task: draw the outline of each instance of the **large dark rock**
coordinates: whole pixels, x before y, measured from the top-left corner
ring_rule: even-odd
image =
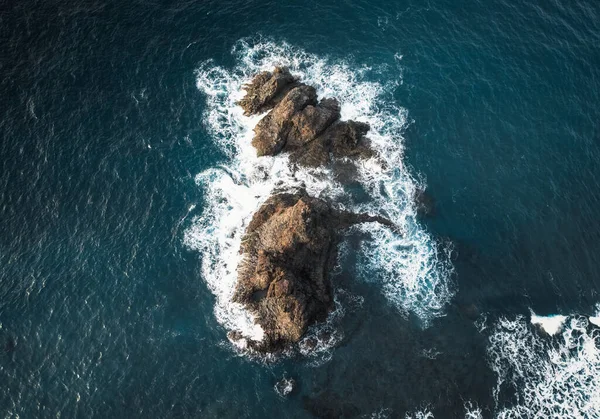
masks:
[[[286,149],[291,150],[298,148],[302,148],[308,144],[340,118],[340,106],[336,99],[326,98],[315,105],[309,104],[300,111],[295,113],[290,119],[290,128],[287,136]]]
[[[238,269],[238,282],[233,300],[242,304],[255,315],[257,323],[263,328],[265,335],[262,342],[249,342],[250,347],[262,352],[276,352],[293,343],[298,342],[311,324],[325,319],[333,304],[329,273],[335,260],[336,250],[340,231],[357,223],[368,222],[378,222],[396,228],[390,221],[382,217],[338,211],[325,201],[308,195],[303,191],[296,193],[284,193],[271,196],[254,215],[247,229],[240,250],[244,257]]]
[[[237,103],[243,108],[246,115],[258,114],[267,111],[275,106],[285,95],[290,90],[297,84],[295,79],[286,67],[276,67],[273,72],[262,72],[255,76],[251,82],[245,85],[246,96]]]
[[[247,114],[259,113],[272,107],[271,112],[258,122],[254,130],[255,134],[251,144],[257,149],[257,156],[276,155],[282,152],[291,152],[291,162],[301,165],[316,167],[328,164],[332,158],[368,158],[374,155],[369,142],[365,136],[369,129],[368,124],[354,121],[340,121],[340,106],[337,100],[332,98],[325,98],[318,102],[316,90],[312,87],[294,80],[286,69],[276,68],[273,73],[261,73],[246,87],[249,94],[239,102]]]
[[[370,147],[370,142],[364,137],[369,129],[369,125],[365,123],[349,120],[351,121],[338,121],[332,125],[319,136],[302,148],[297,148],[291,151],[290,158],[291,162],[304,166],[315,167],[326,165],[331,161],[331,158],[339,159],[344,158],[368,158],[374,156],[374,152]]]
[[[259,121],[254,129],[255,135],[252,141],[252,145],[257,149],[257,156],[272,155],[277,155],[286,145],[289,133],[292,129],[294,123],[293,118],[308,106],[313,106],[317,105],[317,96],[314,88],[306,85],[302,85],[293,89],[274,107],[272,111]]]

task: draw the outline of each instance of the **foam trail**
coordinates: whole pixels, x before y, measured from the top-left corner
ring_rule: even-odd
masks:
[[[500,319],[493,329],[489,341],[488,353],[491,366],[499,377],[494,392],[499,418],[557,417],[574,418],[600,418],[600,337],[600,331],[590,327],[587,318],[580,316],[568,317],[565,321],[562,333],[553,338],[538,333],[530,327],[524,316],[517,316],[514,320]],[[516,400],[508,406],[500,405],[500,400]],[[514,398],[509,397],[514,393]]]
[[[316,56],[282,43],[263,41],[252,44],[242,39],[232,50],[237,62],[233,69],[225,69],[210,61],[203,63],[197,71],[197,87],[205,94],[207,102],[204,121],[213,141],[225,158],[221,167],[210,168],[196,177],[196,182],[204,191],[204,211],[186,231],[184,241],[189,246],[202,254],[202,276],[216,297],[215,313],[218,321],[228,329],[241,331],[245,336],[257,339],[262,336],[262,331],[241,307],[230,302],[236,280],[236,268],[240,258],[238,252],[243,232],[252,215],[273,191],[304,187],[313,196],[331,198],[345,209],[384,215],[400,226],[407,234],[401,237],[375,224],[360,226],[374,238],[361,248],[361,277],[380,283],[387,298],[404,313],[414,312],[426,323],[432,318],[441,315],[453,292],[450,282],[451,267],[447,253],[416,222],[412,197],[418,185],[403,165],[403,139],[401,135],[406,125],[406,112],[389,100],[398,82],[383,84],[369,80],[369,76],[381,70]],[[342,118],[368,122],[372,128],[368,135],[383,161],[372,159],[359,164],[358,181],[369,197],[358,204],[334,178],[328,169],[290,169],[286,155],[258,158],[251,144],[252,129],[262,116],[246,117],[236,103],[244,94],[241,86],[258,72],[271,69],[276,65],[287,65],[292,73],[316,88],[320,97],[336,97],[340,101]]]

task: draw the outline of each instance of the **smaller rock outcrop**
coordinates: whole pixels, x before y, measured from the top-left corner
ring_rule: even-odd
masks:
[[[245,115],[260,114],[274,107],[285,95],[290,90],[296,85],[296,80],[285,67],[276,67],[273,72],[264,71],[255,76],[252,81],[243,87],[247,92],[246,96],[237,103],[244,109]]]
[[[326,201],[308,196],[304,190],[297,193],[284,193],[271,196],[254,215],[248,226],[240,250],[244,257],[238,269],[238,281],[233,300],[242,304],[255,315],[256,321],[264,330],[264,337],[262,342],[248,342],[249,346],[261,352],[276,352],[299,340],[310,325],[318,321],[324,321],[334,302],[328,274],[335,260],[339,232],[357,223],[376,222],[395,228],[392,222],[382,217],[336,210]]]
[[[353,121],[338,121],[322,134],[309,143],[303,148],[298,148],[291,151],[290,157],[290,161],[303,166],[316,167],[326,165],[333,159],[350,158],[354,159],[359,158],[369,158],[375,155],[369,143],[365,136],[369,129],[369,124]]]
[[[296,384],[295,379],[291,378],[284,377],[276,383],[274,387],[275,390],[278,395],[282,397],[286,397],[292,393]]]
[[[258,156],[276,155],[282,152],[289,152],[292,162],[299,165],[316,167],[326,165],[333,158],[368,158],[374,155],[369,142],[365,137],[370,128],[368,124],[354,121],[340,121],[341,109],[337,100],[333,98],[324,98],[318,101],[316,89],[294,79],[286,68],[278,67],[272,72],[263,72],[256,76],[246,87],[247,96],[239,102],[247,115],[256,114],[272,109],[266,116],[257,123],[252,144],[256,149]]]

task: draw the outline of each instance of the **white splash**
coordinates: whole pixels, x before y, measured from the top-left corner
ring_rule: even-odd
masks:
[[[197,175],[196,182],[204,191],[204,210],[185,233],[185,243],[202,254],[202,276],[216,297],[215,315],[220,323],[229,330],[235,330],[252,339],[261,339],[263,332],[242,307],[230,302],[236,281],[236,268],[240,258],[238,251],[242,235],[252,215],[272,192],[303,186],[312,196],[333,198],[344,209],[383,215],[391,219],[407,233],[401,237],[375,224],[360,226],[374,238],[363,245],[360,258],[362,279],[380,283],[388,299],[404,313],[414,312],[426,325],[431,318],[441,315],[453,292],[450,282],[451,270],[448,255],[449,249],[440,252],[437,244],[415,220],[415,209],[412,199],[417,183],[403,165],[403,130],[406,125],[406,111],[394,104],[391,95],[401,79],[391,83],[374,82],[369,79],[377,69],[317,56],[283,43],[263,41],[251,45],[244,40],[237,43],[233,50],[236,61],[235,68],[227,70],[210,61],[203,63],[197,71],[197,86],[206,96],[207,104],[204,121],[214,142],[226,158],[221,166],[211,168]],[[286,155],[258,158],[251,144],[252,129],[262,116],[245,117],[236,102],[244,96],[242,85],[259,71],[272,69],[276,65],[287,65],[295,76],[316,88],[320,97],[335,97],[340,101],[342,119],[352,119],[369,123],[371,127],[368,136],[384,161],[368,160],[359,165],[359,181],[370,199],[357,205],[344,192],[344,188],[327,169],[290,169]],[[333,342],[341,338],[332,333]]]
[[[599,302],[596,306],[596,312],[594,316],[590,316],[588,319],[590,323],[596,326],[600,327],[600,304]]]
[[[538,316],[532,310],[531,315],[531,323],[539,326],[547,333],[552,336],[556,334],[562,330],[564,323],[568,316],[560,315]]]
[[[565,320],[562,333],[553,338],[541,334],[531,327],[523,316],[517,316],[514,320],[500,319],[493,329],[489,341],[488,354],[491,366],[499,377],[494,392],[499,418],[553,417],[576,418],[600,418],[600,337],[600,330],[590,329],[587,318],[580,316],[569,317]],[[509,405],[499,405],[500,396],[510,395],[513,391],[515,402]]]

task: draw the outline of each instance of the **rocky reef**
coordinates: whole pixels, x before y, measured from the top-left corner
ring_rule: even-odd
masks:
[[[317,167],[329,163],[331,159],[347,157],[354,158],[368,158],[374,155],[366,135],[370,128],[366,123],[340,120],[340,105],[335,98],[324,98],[318,101],[315,88],[300,82],[292,76],[286,68],[278,67],[272,72],[264,72],[259,74],[245,87],[247,94],[239,103],[246,115],[250,115],[270,111],[265,117],[260,120],[254,130],[252,145],[256,148],[258,156],[276,155],[282,152],[289,152],[291,162],[306,166]]]
[[[246,230],[240,250],[243,257],[238,269],[238,278],[233,301],[241,304],[252,313],[264,332],[262,341],[245,341],[250,348],[263,353],[278,352],[299,341],[312,324],[325,320],[334,305],[329,273],[335,261],[338,242],[343,231],[356,223],[377,222],[396,230],[394,223],[383,217],[342,211],[326,200],[310,196],[303,189],[290,192],[276,193],[266,200],[254,215]],[[247,94],[239,103],[247,115],[270,111],[255,125],[253,143],[258,156],[276,155],[283,152],[289,153],[291,164],[316,167],[327,165],[333,160],[343,158],[355,159],[368,158],[374,155],[365,136],[369,129],[368,125],[360,122],[340,120],[340,106],[336,99],[325,98],[318,101],[316,90],[294,78],[286,68],[277,67],[273,72],[261,72],[245,87]],[[234,341],[243,339],[239,333],[231,332],[228,337]]]

